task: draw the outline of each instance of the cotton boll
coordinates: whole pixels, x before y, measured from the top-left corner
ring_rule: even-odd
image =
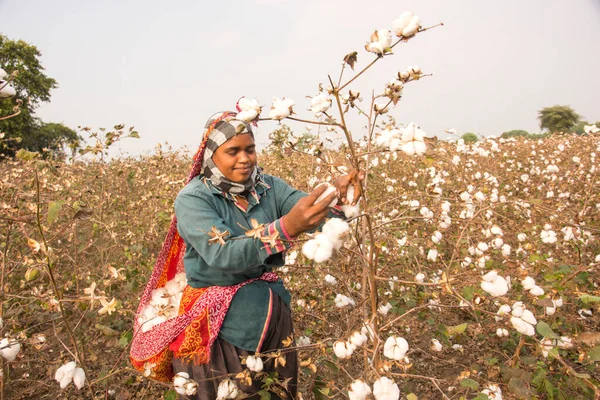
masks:
[[[338,240],[343,237],[347,235],[350,231],[350,225],[345,221],[341,219],[337,218],[331,218],[323,225],[322,232],[328,236],[334,240],[332,241]]]
[[[65,388],[72,382],[76,367],[76,362],[72,361],[65,364],[58,368],[55,374],[55,380],[59,382],[61,389]]]
[[[219,385],[217,391],[217,400],[235,399],[240,393],[237,387],[235,382],[230,379],[224,379]]]
[[[441,242],[442,236],[441,232],[437,231],[435,231],[431,238],[433,242],[437,244]]]
[[[314,238],[308,241],[303,245],[302,250],[303,254],[308,258],[313,260],[318,263],[325,261],[329,259],[333,253],[334,244],[331,241],[327,235],[321,234],[317,234]]]
[[[437,352],[441,352],[443,348],[442,344],[436,339],[432,339],[431,342],[431,346],[430,346],[432,350]]]
[[[382,314],[383,315],[387,315],[387,314],[393,307],[389,302],[385,304],[381,304],[378,308],[378,312]]]
[[[350,342],[344,341],[336,341],[333,346],[334,353],[338,358],[343,359],[350,358],[354,350]]]
[[[404,338],[396,336],[389,336],[384,345],[384,356],[391,359],[398,361],[402,360],[405,356],[409,348],[408,342]]]
[[[322,185],[327,185],[327,189],[320,195],[314,203],[315,204],[317,204],[323,200],[332,193],[336,192],[336,187],[327,183],[323,183],[316,187],[318,187]],[[336,206],[338,201],[337,197],[329,203],[328,207],[334,207]]]
[[[371,394],[371,390],[369,386],[361,379],[357,379],[351,383],[350,388],[348,392],[348,396],[349,400],[366,400],[368,395]]]
[[[361,347],[368,339],[366,335],[366,334],[363,333],[358,331],[354,331],[356,332],[353,332],[349,339],[350,343],[357,347]]]
[[[180,284],[179,282],[173,279],[167,282],[164,287],[165,293],[171,296],[172,296],[176,294],[181,291]]]
[[[337,294],[334,300],[335,305],[339,308],[342,308],[348,306],[354,306],[355,304],[354,300],[351,298],[342,294]]]
[[[395,382],[384,376],[383,376],[374,382],[373,389],[373,394],[376,400],[398,400],[400,397],[400,391],[398,386]]]
[[[150,304],[157,306],[164,306],[168,305],[169,301],[169,296],[164,288],[158,288],[153,290],[151,297]]]
[[[482,276],[482,278],[484,281],[493,282],[496,278],[497,280],[498,275],[497,271],[493,270]]]
[[[392,29],[396,36],[402,36],[402,32],[410,23],[414,15],[415,14],[411,11],[407,11],[403,13],[400,16],[392,22]]]
[[[545,292],[542,288],[536,285],[534,287],[529,290],[529,293],[534,296],[540,296],[544,294]]]
[[[257,356],[251,356],[248,356],[246,360],[246,364],[249,370],[255,372],[261,372],[263,369],[263,362],[261,358]]]
[[[527,323],[531,325],[536,325],[537,323],[537,321],[535,317],[532,312],[526,309],[523,312],[523,313],[520,318]]]
[[[77,368],[74,370],[73,381],[73,382],[76,388],[80,389],[84,387],[86,378],[84,370],[81,368]]]
[[[430,249],[428,252],[427,256],[427,260],[434,262],[437,260],[438,253],[436,249]]]
[[[327,274],[324,279],[326,283],[327,283],[333,286],[337,284],[337,279],[331,275],[329,274]]]
[[[421,283],[423,283],[425,278],[425,275],[422,273],[418,273],[415,278],[416,282]]]
[[[0,342],[0,355],[9,361],[14,361],[20,351],[21,346],[19,342],[13,339],[3,338]]]
[[[530,290],[534,288],[536,286],[535,281],[534,279],[528,276],[529,277],[524,278],[521,282],[522,285],[524,290]]]

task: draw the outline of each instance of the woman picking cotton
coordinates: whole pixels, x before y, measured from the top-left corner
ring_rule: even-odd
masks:
[[[272,388],[272,398],[295,398],[297,391],[297,355],[283,346],[293,337],[290,294],[272,269],[284,265],[284,253],[301,233],[315,230],[328,218],[344,216],[339,209],[328,207],[338,194],[343,200],[350,184],[356,193],[353,204],[360,198],[360,181],[364,174],[355,171],[336,180],[337,189],[318,202],[327,186],[320,186],[308,195],[287,185],[283,180],[263,173],[258,166],[253,125],[236,119],[236,112],[214,114],[207,123],[205,133],[186,185],[175,200],[175,218],[139,307],[131,353],[134,366],[155,379],[168,380],[177,372],[182,389],[177,391],[194,399],[235,398],[235,386],[227,380],[248,368],[267,372],[277,372],[279,381],[286,384]],[[246,394],[253,394],[261,390],[261,381],[237,382],[237,388]],[[272,358],[258,356],[280,350],[285,362],[275,362]],[[183,268],[188,282],[182,283]]]

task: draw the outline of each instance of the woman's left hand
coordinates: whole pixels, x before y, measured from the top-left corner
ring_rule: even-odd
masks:
[[[333,183],[337,190],[339,199],[342,204],[347,204],[347,190],[350,185],[352,185],[354,189],[354,197],[351,205],[354,206],[358,201],[362,195],[362,187],[361,182],[365,177],[365,171],[355,169],[348,174],[338,177]]]

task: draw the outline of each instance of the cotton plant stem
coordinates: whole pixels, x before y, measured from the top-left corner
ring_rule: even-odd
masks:
[[[62,295],[58,288],[54,275],[48,249],[48,245],[41,222],[41,211],[40,184],[38,171],[35,169],[36,197],[36,225],[44,246],[44,250],[46,261],[46,270],[50,279],[51,284],[58,303],[58,307],[74,348],[76,357],[82,369],[84,370],[86,377],[89,377],[88,372],[83,359],[83,354],[80,352],[75,335],[70,325],[65,311],[62,304]],[[92,399],[95,398],[93,390],[89,380],[87,385]]]
[[[4,282],[6,266],[6,262],[8,249],[10,242],[10,237],[12,229],[12,222],[9,222],[8,225],[6,237],[5,244],[2,255],[2,265],[0,279],[0,319],[4,318],[3,317],[3,311],[5,294],[4,291]],[[5,365],[3,357],[0,357],[0,372],[3,374],[0,378],[0,400],[4,400],[4,382],[5,378],[4,369]],[[1,331],[0,329],[0,336],[3,336]]]

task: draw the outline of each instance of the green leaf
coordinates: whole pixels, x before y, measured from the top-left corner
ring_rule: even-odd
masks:
[[[64,201],[52,201],[48,203],[48,210],[47,221],[49,225],[51,225],[57,220],[59,213],[60,210],[65,203]]]
[[[418,396],[413,393],[411,393],[407,395],[406,399],[409,400],[418,400]]]
[[[582,294],[578,299],[584,303],[587,304],[592,303],[596,303],[600,302],[600,296],[594,296],[587,294]]]
[[[595,346],[597,347],[592,348],[587,354],[590,361],[596,362],[600,361],[600,346]]]
[[[479,393],[473,400],[490,400],[490,399],[487,395],[483,393]]]
[[[450,336],[455,336],[464,333],[468,326],[468,324],[467,323],[463,323],[458,325],[453,326],[449,326],[446,328]]]
[[[271,398],[271,394],[269,391],[265,390],[262,390],[258,392],[259,395],[261,400],[270,400]]]
[[[40,153],[35,152],[31,152],[24,149],[21,149],[16,153],[16,157],[21,160],[26,161],[30,161],[38,157]]]
[[[128,346],[131,341],[133,336],[133,332],[131,331],[127,331],[122,334],[119,340],[118,345],[122,348],[124,348]]]
[[[167,390],[164,394],[164,399],[167,400],[177,400],[178,395],[176,391],[169,389],[171,390]]]
[[[548,324],[542,321],[540,321],[536,326],[536,330],[538,333],[546,338],[556,339],[560,339],[560,338],[551,328]]]
[[[469,378],[465,378],[460,381],[460,385],[463,387],[469,388],[474,390],[478,390],[477,389],[479,386],[478,382],[474,380]]]

